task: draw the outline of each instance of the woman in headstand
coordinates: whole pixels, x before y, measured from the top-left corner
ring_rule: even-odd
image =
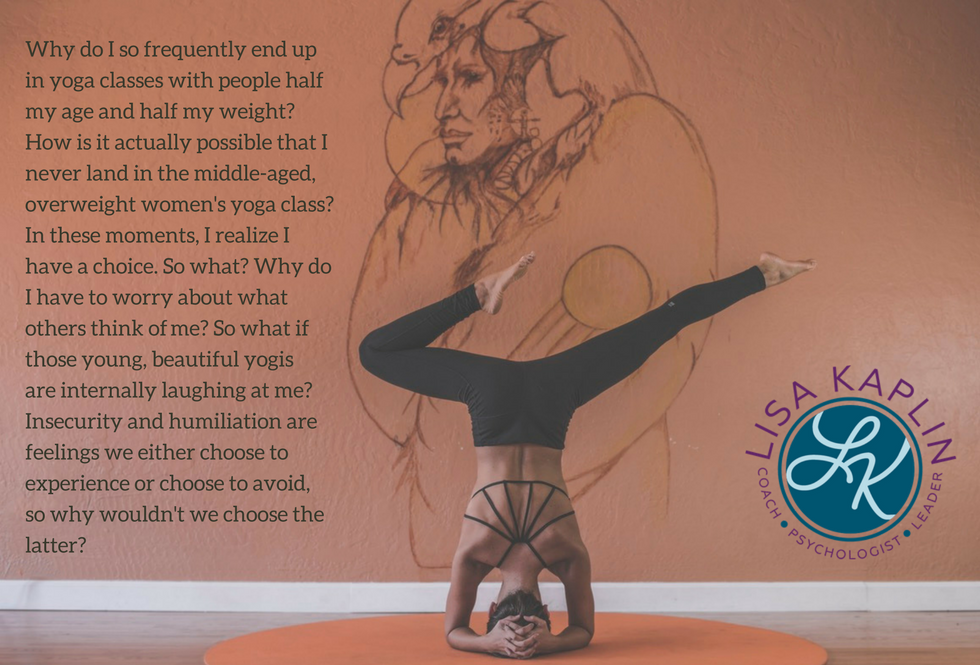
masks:
[[[453,648],[515,658],[582,648],[590,642],[594,631],[594,611],[589,554],[581,537],[562,473],[562,453],[567,428],[575,410],[638,369],[656,350],[686,326],[716,314],[745,297],[782,282],[815,266],[814,260],[789,262],[765,252],[757,265],[732,276],[686,289],[655,309],[560,353],[530,361],[515,361],[444,348],[427,348],[441,334],[479,309],[494,315],[501,309],[503,291],[526,272],[535,257],[532,251],[507,269],[484,278],[439,301],[408,314],[369,333],[359,346],[361,364],[371,373],[394,385],[432,397],[465,403],[469,410],[477,456],[477,479],[466,509],[459,543],[453,562],[445,620],[446,639]],[[546,568],[564,584],[569,626],[557,635],[551,633],[547,607],[541,603],[537,577]],[[478,634],[468,627],[479,584],[494,567],[501,570],[502,583],[497,602],[491,603],[486,634]]]

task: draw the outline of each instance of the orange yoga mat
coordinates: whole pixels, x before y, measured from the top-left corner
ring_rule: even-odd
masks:
[[[828,657],[824,649],[802,638],[773,631],[727,623],[669,616],[607,613],[598,613],[596,617],[596,634],[590,645],[583,650],[538,656],[533,659],[557,663],[601,664],[700,665],[825,665]],[[319,622],[293,626],[249,634],[219,643],[207,651],[204,658],[206,665],[326,665],[399,664],[437,665],[451,663],[502,662],[489,655],[462,652],[451,649],[444,639],[442,614],[416,614]],[[567,624],[567,614],[553,612],[552,629],[557,633]]]

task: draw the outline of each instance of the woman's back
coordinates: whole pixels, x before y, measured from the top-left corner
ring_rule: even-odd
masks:
[[[459,547],[471,558],[503,570],[510,566],[548,568],[561,561],[583,544],[561,471],[561,451],[532,443],[477,447],[477,480],[467,506]]]

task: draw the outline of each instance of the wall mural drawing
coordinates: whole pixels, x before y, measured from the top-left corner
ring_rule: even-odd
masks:
[[[505,316],[472,316],[446,333],[434,344],[521,361],[549,356],[639,316],[688,286],[716,279],[717,272],[717,210],[714,182],[702,142],[687,116],[659,96],[651,69],[627,27],[603,0],[504,1],[500,0],[411,0],[402,8],[382,87],[392,114],[385,135],[386,155],[394,177],[385,197],[385,212],[366,249],[350,313],[347,355],[352,381],[365,411],[392,445],[399,480],[396,499],[408,499],[410,549],[420,569],[450,567],[464,499],[472,491],[474,456],[466,405],[428,398],[375,379],[358,362],[358,344],[365,334],[384,322],[444,297],[533,249],[538,257],[532,279],[509,298]],[[628,378],[577,411],[571,423],[564,463],[571,496],[580,512],[601,503],[604,484],[643,487],[603,521],[647,525],[615,536],[640,553],[652,546],[656,528],[667,518],[670,461],[666,411],[690,377],[711,325],[710,319],[687,327]]]

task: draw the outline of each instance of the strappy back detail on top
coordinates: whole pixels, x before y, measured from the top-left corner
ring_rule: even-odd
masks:
[[[543,481],[519,481],[503,480],[486,485],[472,495],[471,499],[482,493],[500,524],[500,528],[481,519],[464,513],[464,518],[480,523],[509,541],[510,545],[504,553],[497,565],[498,569],[515,545],[521,543],[525,544],[546,569],[548,565],[531,542],[548,527],[558,521],[574,514],[574,510],[562,514],[550,520],[542,526],[535,528],[538,520],[556,491],[568,497],[566,492],[553,484]],[[509,485],[528,485],[528,496],[522,520],[518,519],[510,493],[508,489]],[[504,485],[504,492],[507,499],[507,506],[511,519],[510,523],[505,519],[486,490],[497,485]],[[532,518],[530,512],[533,501],[535,485],[540,485],[550,488],[545,499]]]

